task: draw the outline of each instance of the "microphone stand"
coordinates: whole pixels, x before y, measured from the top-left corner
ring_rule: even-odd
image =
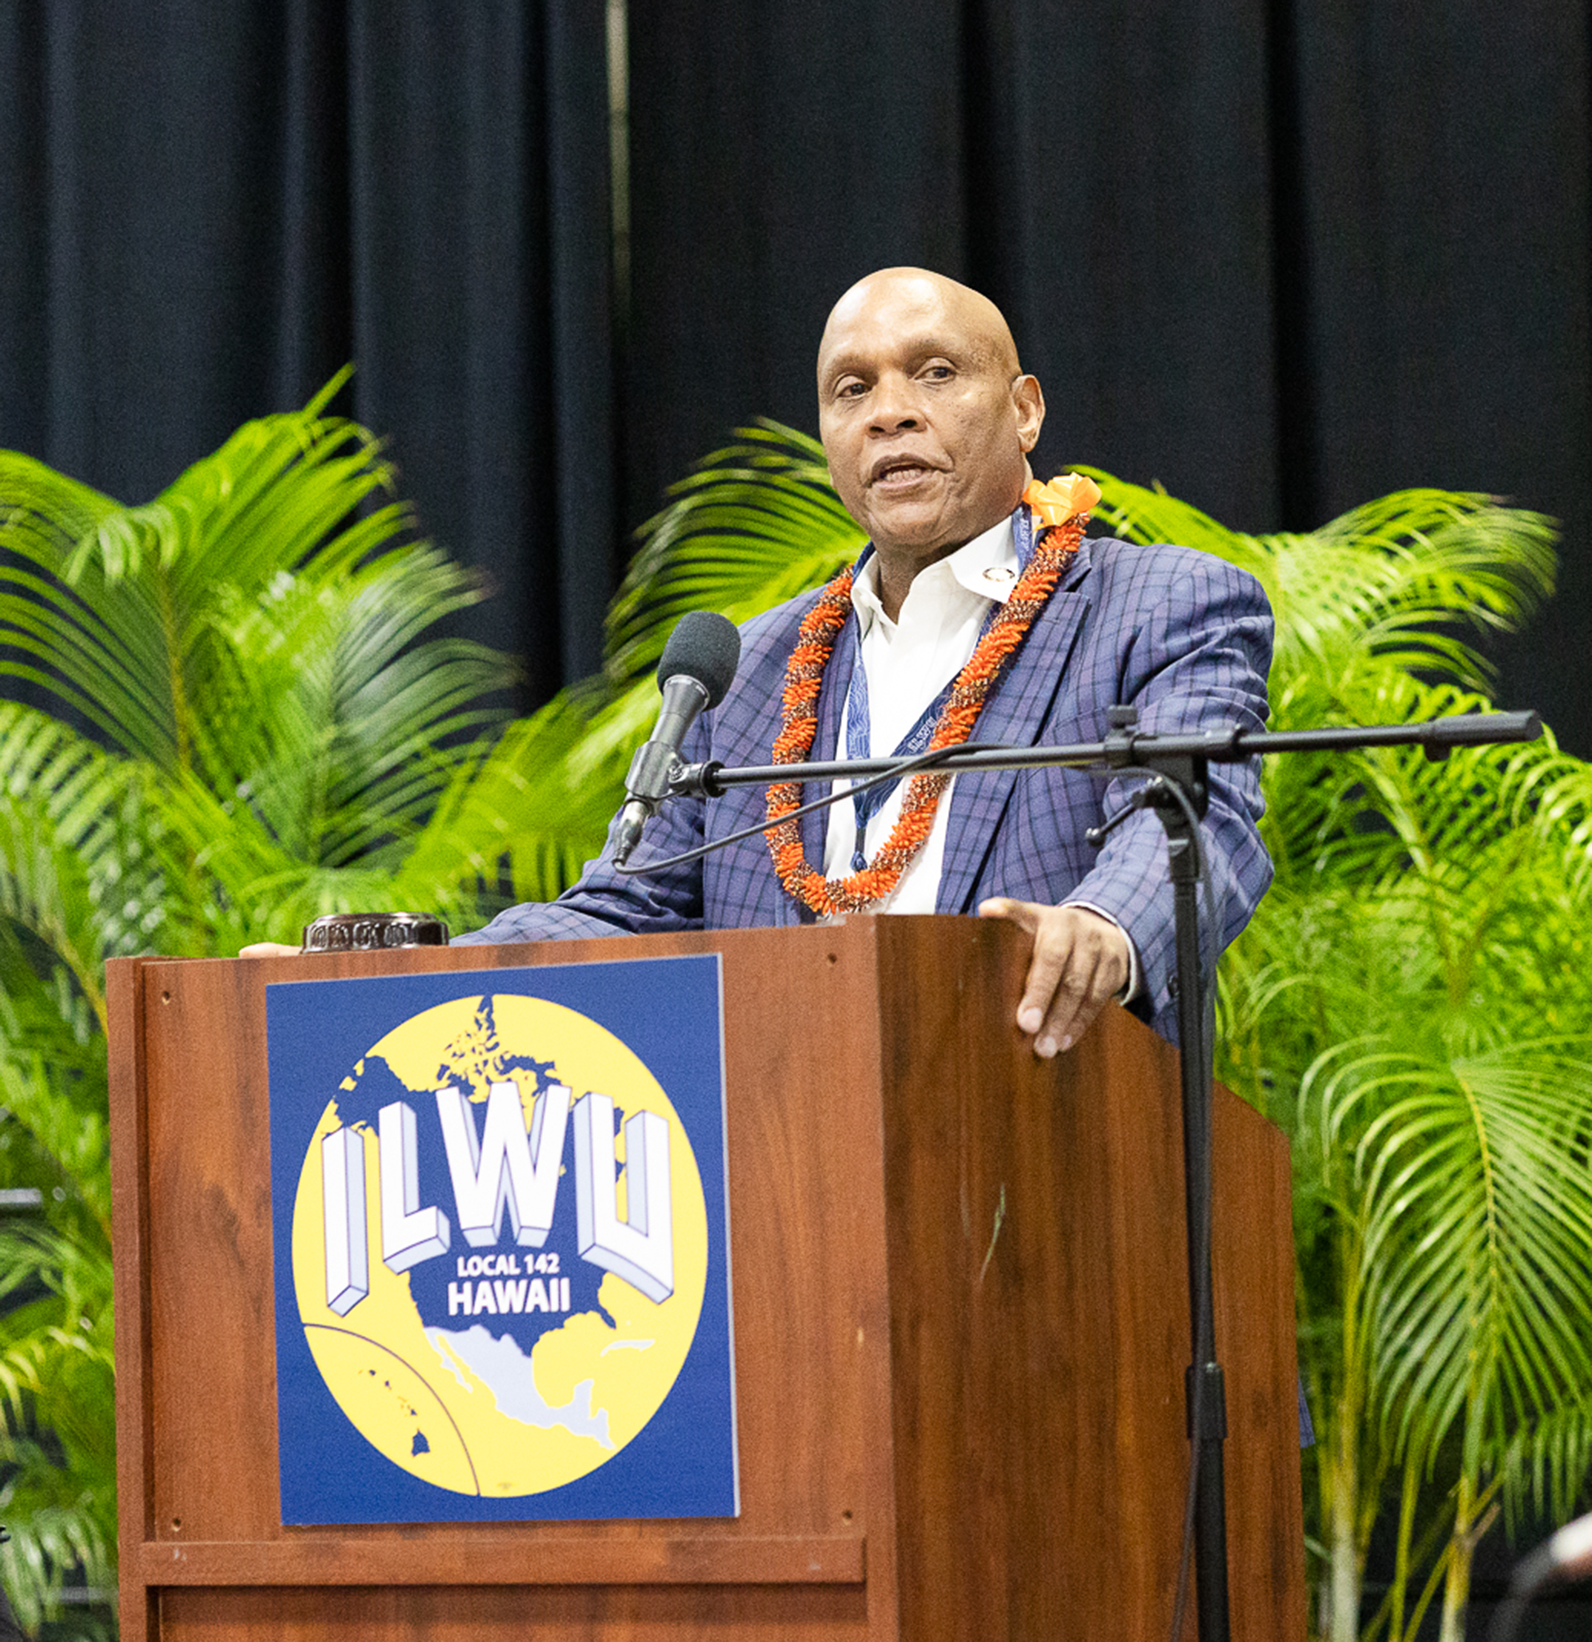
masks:
[[[727,768],[715,761],[675,768],[668,783],[674,795],[718,798],[734,787],[883,776],[903,766],[957,772],[1065,767],[1112,773],[1133,767],[1150,776],[1120,811],[1085,836],[1097,845],[1139,808],[1152,808],[1166,831],[1174,908],[1192,1354],[1185,1390],[1193,1482],[1197,1633],[1201,1642],[1230,1642],[1223,1452],[1226,1424],[1223,1374],[1216,1351],[1211,1263],[1211,1182],[1212,1044],[1206,1036],[1207,982],[1199,945],[1197,887],[1201,869],[1196,825],[1208,806],[1208,764],[1286,751],[1342,751],[1381,746],[1421,745],[1429,757],[1444,758],[1454,747],[1534,740],[1541,732],[1540,716],[1533,712],[1458,715],[1416,724],[1330,727],[1283,732],[1247,731],[1233,727],[1190,735],[1160,736],[1137,731],[1136,708],[1120,705],[1109,709],[1110,732],[1103,742],[1051,747],[950,749],[930,766],[920,757]]]

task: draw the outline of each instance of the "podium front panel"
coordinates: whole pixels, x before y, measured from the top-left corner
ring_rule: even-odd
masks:
[[[380,1642],[535,1635],[546,1642],[997,1638],[1163,1634],[1169,1622],[1187,1454],[1181,1400],[1187,1340],[1174,1053],[1138,1023],[1111,1009],[1071,1055],[1038,1063],[1009,1020],[1024,962],[1018,931],[977,920],[856,918],[828,927],[245,961],[119,960],[110,967],[122,1623],[128,1639],[340,1635]],[[700,954],[722,958],[740,1504],[739,1518],[283,1527],[279,1494],[265,987],[273,982]],[[1294,1398],[1286,1145],[1231,1097],[1217,1112],[1219,1213],[1238,1203],[1216,1247],[1219,1339],[1234,1417],[1228,1459],[1235,1637],[1256,1642],[1303,1634],[1303,1561]]]

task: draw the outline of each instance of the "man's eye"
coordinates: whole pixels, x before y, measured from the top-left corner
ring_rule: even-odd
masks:
[[[852,380],[841,383],[835,390],[835,398],[848,398],[857,397],[866,390],[866,385],[860,381]]]
[[[946,380],[955,375],[953,367],[946,364],[941,363],[927,366],[921,373],[924,377],[934,380]]]

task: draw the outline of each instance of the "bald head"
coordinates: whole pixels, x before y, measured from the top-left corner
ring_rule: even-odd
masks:
[[[819,387],[822,395],[826,354],[832,350],[832,339],[842,334],[857,317],[883,305],[903,314],[915,309],[927,314],[934,314],[955,327],[998,368],[1013,378],[1020,373],[1016,345],[1004,316],[995,304],[980,292],[933,271],[911,267],[897,267],[870,273],[847,290],[831,310],[818,350]]]
[[[1013,511],[1030,476],[1027,461],[1043,420],[1043,398],[1035,378],[1021,374],[1015,343],[1001,311],[985,296],[945,276],[916,268],[890,268],[868,276],[846,291],[831,311],[820,342],[817,370],[821,433],[833,483],[848,511],[869,534],[879,555],[886,609],[893,614],[916,572],[992,527]]]

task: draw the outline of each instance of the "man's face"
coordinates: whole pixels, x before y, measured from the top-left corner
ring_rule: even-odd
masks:
[[[848,291],[831,315],[820,347],[818,369],[821,435],[833,482],[845,507],[870,536],[883,559],[918,569],[955,549],[1006,517],[1016,506],[1028,477],[1026,456],[1037,438],[1044,407],[1036,380],[1018,374],[1015,349],[998,309],[971,290],[927,273],[898,271],[875,276]]]

